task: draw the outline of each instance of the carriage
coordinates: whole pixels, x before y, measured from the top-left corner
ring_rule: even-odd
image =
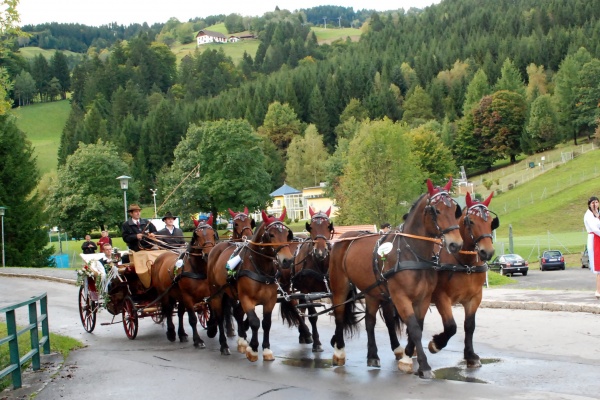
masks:
[[[132,340],[136,338],[138,330],[139,319],[150,317],[156,323],[162,323],[164,317],[159,300],[167,293],[160,293],[153,287],[149,285],[149,267],[156,258],[162,254],[171,252],[167,250],[154,250],[135,253],[131,263],[122,264],[120,260],[128,251],[114,251],[113,256],[114,267],[108,270],[105,280],[99,279],[92,267],[92,263],[98,262],[105,255],[101,253],[89,254],[80,254],[83,264],[82,268],[78,270],[79,294],[79,312],[81,321],[85,330],[91,333],[95,329],[98,311],[103,309],[107,311],[113,316],[111,321],[100,324],[103,325],[117,324],[122,322],[126,336]],[[198,307],[198,315],[200,324],[205,328],[209,317],[208,307]],[[115,320],[120,316],[121,320]]]

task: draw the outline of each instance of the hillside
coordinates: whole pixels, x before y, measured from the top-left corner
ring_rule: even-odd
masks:
[[[14,113],[17,118],[17,126],[26,133],[28,138],[32,143],[35,149],[35,153],[39,170],[42,175],[51,172],[56,171],[57,165],[57,153],[63,128],[70,111],[70,102],[67,100],[45,103],[43,103],[15,109]]]

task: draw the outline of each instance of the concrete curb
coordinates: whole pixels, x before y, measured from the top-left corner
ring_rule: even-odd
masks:
[[[480,308],[514,309],[525,310],[553,311],[576,312],[583,312],[596,314],[600,314],[600,305],[596,305],[573,303],[574,304],[566,303],[556,303],[533,301],[518,301],[484,300],[481,303]]]
[[[57,282],[74,285],[77,285],[77,281],[74,279],[70,279],[50,276],[42,275],[26,274],[14,273],[0,272],[0,276],[20,278],[37,279]]]

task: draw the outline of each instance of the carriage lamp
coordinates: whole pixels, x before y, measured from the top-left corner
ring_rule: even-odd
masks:
[[[128,217],[127,211],[127,207],[126,192],[128,188],[128,180],[132,178],[131,177],[124,175],[121,176],[116,178],[116,179],[120,180],[120,184],[122,191],[123,189],[124,207],[125,217],[125,221],[127,221]]]
[[[2,242],[1,240],[2,246],[2,267],[5,268],[5,257],[4,238],[4,219],[5,211],[6,207],[0,205],[1,228],[1,234]]]

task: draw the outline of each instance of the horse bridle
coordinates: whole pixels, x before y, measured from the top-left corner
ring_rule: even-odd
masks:
[[[203,224],[198,225],[194,231],[194,236],[190,245],[190,255],[193,256],[207,256],[204,252],[205,249],[210,246],[214,247],[216,242],[210,241],[205,241],[201,246],[193,244],[195,237],[201,235],[197,232],[201,231],[202,237],[206,239],[206,230],[209,229],[213,230],[212,226],[205,223],[201,223]],[[201,253],[192,253],[191,250],[199,249]]]
[[[484,204],[476,204],[467,209],[464,219],[464,223],[466,224],[470,238],[475,245],[475,249],[478,250],[479,249],[478,244],[481,240],[485,238],[490,238],[493,242],[493,235],[490,233],[483,234],[476,238],[474,236],[473,231],[471,225],[471,219],[468,214],[479,215],[483,220],[487,222],[489,214],[493,214],[498,218],[496,214],[488,209]]]
[[[451,207],[453,203],[457,204],[451,197],[448,192],[444,191],[439,192],[430,196],[428,200],[428,203],[425,207],[426,212],[428,211],[431,213],[434,224],[439,233],[438,238],[442,238],[442,241],[444,235],[452,231],[460,228],[458,224],[450,226],[442,230],[439,226],[437,221],[436,204],[441,202],[448,207]]]
[[[331,249],[331,240],[333,237],[333,232],[331,232],[329,239],[324,235],[318,234],[313,238],[311,234],[311,242],[313,247],[312,252],[314,257],[316,251],[315,242],[317,239],[321,239],[325,240],[326,244],[327,252],[329,253]],[[319,211],[311,217],[311,223],[314,222],[320,225],[325,222],[329,224],[331,223],[326,213]]]
[[[233,219],[233,221],[239,220],[243,222],[244,221],[250,217],[246,214],[241,212],[237,214],[236,215]],[[242,228],[241,232],[239,232],[240,237],[244,239],[244,235],[243,234],[245,230],[249,230],[250,231],[250,235],[248,236],[249,238],[252,234],[252,228],[248,226],[246,226]]]

